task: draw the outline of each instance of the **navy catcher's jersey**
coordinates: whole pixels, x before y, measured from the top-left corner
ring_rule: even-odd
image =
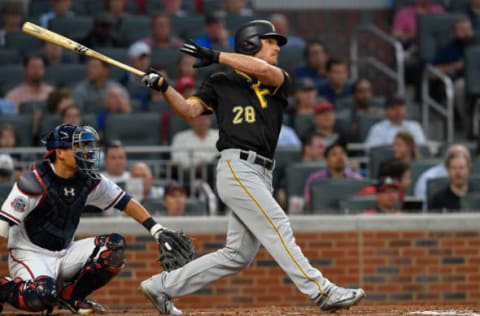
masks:
[[[219,139],[217,143],[217,148],[220,152],[225,149],[234,148],[254,151],[263,156],[272,159],[275,151],[283,119],[283,113],[288,104],[287,98],[289,78],[286,72],[284,72],[285,79],[283,84],[278,87],[269,87],[264,85],[257,79],[239,71],[233,71],[228,73],[217,73],[205,80],[193,98],[197,98],[207,110],[206,113],[215,112],[219,128]]]
[[[11,226],[9,232],[8,247],[33,250],[46,249],[52,251],[57,251],[67,248],[72,241],[79,222],[81,213],[85,205],[91,205],[103,209],[108,209],[113,206],[119,209],[123,209],[130,199],[129,195],[111,181],[102,176],[100,180],[94,180],[78,172],[71,179],[65,179],[57,176],[54,172],[51,165],[47,160],[33,166],[32,171],[26,172],[15,184],[0,210],[0,220],[9,222]]]

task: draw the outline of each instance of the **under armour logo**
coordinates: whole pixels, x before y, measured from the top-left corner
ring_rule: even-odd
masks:
[[[68,188],[64,187],[64,195],[67,196],[75,196],[75,188],[71,187],[73,188]]]

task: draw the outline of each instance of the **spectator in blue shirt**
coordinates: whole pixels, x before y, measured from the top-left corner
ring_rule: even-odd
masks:
[[[348,72],[347,65],[345,61],[337,58],[331,57],[328,61],[326,67],[327,80],[320,84],[318,90],[318,94],[322,96],[334,104],[337,98],[347,97],[352,95],[352,84],[348,82]]]
[[[228,31],[225,25],[224,14],[221,12],[212,12],[207,15],[205,19],[206,29],[206,33],[203,35],[195,39],[195,42],[200,46],[217,49],[229,49],[234,47],[234,38],[230,36]]]
[[[308,77],[315,82],[318,87],[326,78],[326,66],[328,59],[328,53],[326,45],[322,41],[318,40],[312,40],[308,41],[304,49],[304,59],[305,65],[300,67],[295,70],[294,75],[296,79]]]

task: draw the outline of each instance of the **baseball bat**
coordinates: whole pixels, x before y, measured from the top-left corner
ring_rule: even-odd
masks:
[[[135,68],[118,61],[89,48],[66,37],[55,32],[46,29],[33,23],[27,21],[23,24],[22,29],[23,32],[37,38],[54,44],[64,48],[72,51],[78,54],[93,58],[112,65],[132,73],[138,76],[142,76],[146,73]]]

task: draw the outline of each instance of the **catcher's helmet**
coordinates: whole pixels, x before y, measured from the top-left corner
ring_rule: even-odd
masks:
[[[258,52],[261,48],[261,38],[272,37],[276,38],[279,46],[284,46],[287,42],[287,38],[277,33],[273,24],[266,20],[254,20],[243,25],[239,28],[235,34],[235,50],[236,52],[248,55],[253,55]]]
[[[48,151],[43,157],[46,158],[56,151],[55,149],[63,149],[70,148],[73,150],[79,172],[82,172],[95,179],[99,179],[97,164],[97,161],[99,157],[99,149],[97,145],[99,138],[98,134],[95,129],[89,126],[81,126],[66,124],[57,125],[54,130],[50,132],[42,142],[45,144]]]

